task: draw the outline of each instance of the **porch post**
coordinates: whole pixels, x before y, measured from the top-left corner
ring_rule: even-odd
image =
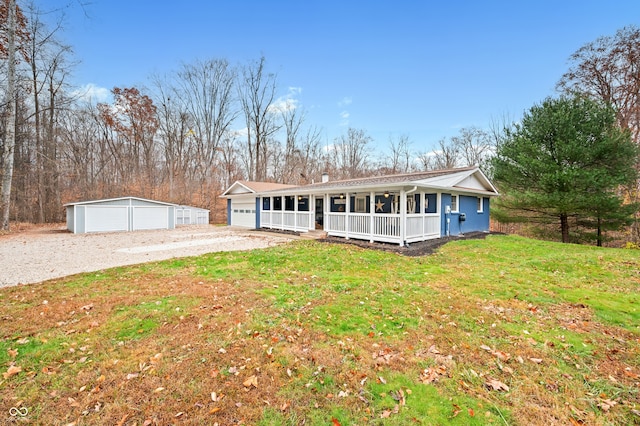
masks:
[[[294,197],[294,231],[297,231],[297,226],[298,200],[299,195],[295,194]]]
[[[401,247],[404,246],[404,242],[406,239],[406,228],[407,212],[407,208],[406,193],[404,189],[400,189],[400,242],[399,244]]]
[[[330,198],[328,193],[326,193],[322,196],[324,197],[323,208],[323,230],[327,233],[330,229],[329,224],[329,216],[328,216],[330,208]]]
[[[351,207],[350,204],[350,196],[348,192],[346,192],[345,195],[345,237],[348,241],[349,237],[349,219],[350,215],[349,215]]]
[[[419,201],[422,226],[422,237],[423,241],[425,239],[426,231],[426,221],[425,204],[424,206],[425,200],[425,195],[424,191],[421,191],[420,194],[420,203]]]
[[[371,191],[373,192],[370,192],[370,203],[369,208],[370,214],[369,212],[370,218],[370,243],[374,242],[373,234],[374,236],[375,217],[374,219],[375,211],[375,192]]]

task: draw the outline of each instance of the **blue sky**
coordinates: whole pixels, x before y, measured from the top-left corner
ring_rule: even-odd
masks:
[[[269,70],[278,74],[279,96],[293,96],[307,112],[307,123],[323,128],[323,141],[329,143],[349,127],[363,129],[384,149],[390,138],[408,134],[415,150],[430,151],[441,138],[455,135],[462,126],[486,127],[505,116],[517,120],[525,109],[555,93],[555,84],[567,69],[569,56],[584,44],[604,35],[612,35],[623,26],[640,23],[640,1],[452,1],[244,0],[153,0],[92,0],[83,9],[77,4],[85,0],[38,0],[42,8],[67,5],[64,41],[74,47],[76,59],[80,61],[72,78],[77,86],[92,85],[102,88],[145,86],[151,74],[170,72],[195,59],[223,58],[241,65],[265,55]]]

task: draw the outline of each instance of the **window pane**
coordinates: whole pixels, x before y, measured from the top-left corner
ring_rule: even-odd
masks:
[[[295,206],[294,202],[295,198],[294,196],[285,196],[285,210],[288,211],[294,211],[294,206]]]
[[[309,211],[309,197],[307,196],[298,196],[298,211]]]

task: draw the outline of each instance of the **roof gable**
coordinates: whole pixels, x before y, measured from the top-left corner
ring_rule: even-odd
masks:
[[[235,181],[222,195],[222,197],[234,195],[243,195],[274,190],[294,188],[298,186],[294,185],[290,185],[267,182],[243,181]]]
[[[472,168],[454,170],[455,172],[434,177],[421,181],[420,184],[444,188],[476,191],[493,193],[498,196],[498,192],[488,179],[479,168],[476,167]]]

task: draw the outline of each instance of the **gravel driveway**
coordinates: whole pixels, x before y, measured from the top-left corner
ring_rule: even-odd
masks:
[[[73,234],[64,229],[42,229],[0,236],[0,287],[38,282],[84,272],[90,272],[112,267],[136,264],[178,257],[191,256],[220,251],[247,250],[272,246],[291,240],[288,236],[254,232],[237,228],[204,225],[180,227],[172,230],[162,230],[113,233]]]

